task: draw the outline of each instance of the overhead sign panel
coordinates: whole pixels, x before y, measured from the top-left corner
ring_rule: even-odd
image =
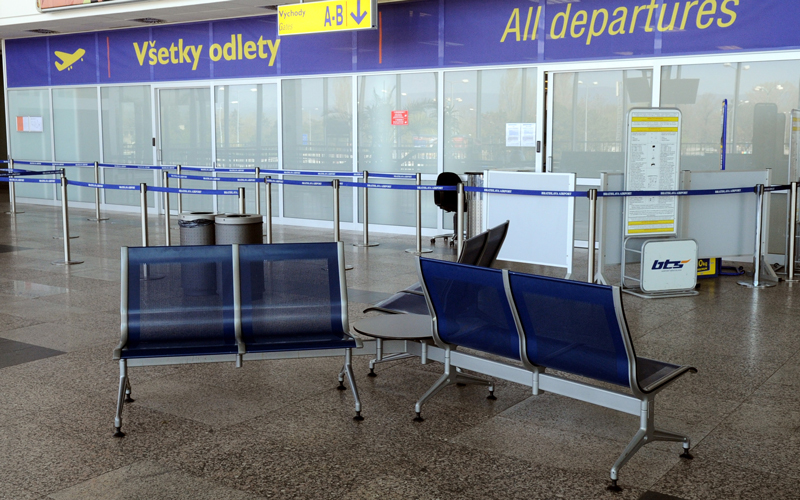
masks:
[[[36,0],[37,7],[39,11],[43,12],[47,11],[67,9],[79,7],[85,7],[95,5],[102,2],[107,2],[114,1],[115,3],[119,3],[135,1],[141,1],[139,0]]]
[[[317,2],[278,6],[278,36],[344,31],[375,29],[377,25],[377,0],[332,0]]]

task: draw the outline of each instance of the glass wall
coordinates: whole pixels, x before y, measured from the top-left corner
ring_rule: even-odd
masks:
[[[623,145],[625,134],[625,122],[628,111],[635,107],[652,107],[652,81],[653,73],[651,69],[556,73],[552,75],[553,108],[552,142],[552,156],[549,169],[555,172],[575,172],[580,177],[598,178],[601,172],[624,171]]]
[[[444,170],[461,174],[465,172],[499,168],[535,168],[535,135],[537,104],[537,84],[536,67],[492,70],[447,72],[444,77],[444,107],[445,119]],[[528,124],[526,142],[518,146],[508,147],[506,137],[506,124]]]
[[[283,168],[289,170],[337,171],[353,171],[352,77],[325,77],[282,81],[283,131]],[[332,196],[326,196],[322,187],[288,186],[284,187],[284,217],[332,220]],[[341,189],[340,198],[341,221],[352,221],[352,189]],[[308,178],[290,178],[290,180],[308,180]]]
[[[177,165],[197,167],[212,167],[212,157],[211,95],[208,88],[159,89],[160,151],[160,164],[165,165]],[[183,195],[183,211],[213,211],[213,198],[205,195]],[[182,184],[185,188],[212,189],[213,183],[195,180],[185,180]],[[186,172],[196,175],[196,172]]]
[[[728,127],[726,147],[726,170],[743,170],[772,169],[772,180],[775,185],[790,182],[788,171],[789,138],[791,123],[791,110],[800,107],[800,61],[771,61],[672,66],[663,66],[661,78],[661,101],[663,106],[674,106],[681,110],[683,117],[683,128],[681,165],[683,170],[717,170],[721,169],[720,146],[722,131],[722,100],[728,99]],[[775,193],[770,196],[769,253],[783,254],[785,246],[786,205],[785,193]]]
[[[244,85],[220,86],[215,87],[216,164],[217,168],[233,168],[252,169],[256,167],[266,170],[278,169],[278,110],[277,83]],[[232,212],[238,210],[237,200],[232,197],[220,197],[218,208],[219,212]],[[247,184],[245,197],[248,213],[255,213],[255,184]],[[278,196],[273,196],[273,214],[278,214]],[[241,177],[245,174],[232,174],[223,176],[234,177]],[[260,213],[265,213],[263,205]]]
[[[153,165],[154,149],[152,141],[154,137],[152,122],[151,87],[143,86],[109,87],[101,88],[102,129],[103,133],[103,162],[108,163],[136,165]],[[141,183],[152,183],[154,178],[152,171],[129,169],[103,169],[105,183],[127,185],[137,185]],[[140,204],[138,193],[118,190],[105,190],[105,201],[110,204],[136,206]]]
[[[409,73],[364,76],[359,78],[358,101],[358,171],[390,173],[417,173],[436,174],[438,170],[438,130],[439,108],[437,101],[438,83],[436,73]],[[376,224],[416,226],[416,199],[414,191],[388,190],[377,190],[370,191],[370,222]],[[436,228],[436,210],[431,192],[423,192],[423,226]],[[359,219],[362,219],[362,207],[359,202]]]
[[[11,149],[10,154],[12,158],[20,160],[39,161],[53,161],[51,136],[52,130],[50,96],[49,90],[8,90],[8,128],[10,136]],[[54,189],[51,185],[27,184],[20,183],[16,187],[17,196],[25,198],[54,199]],[[32,170],[47,170],[51,167],[25,167]]]
[[[100,160],[100,151],[97,88],[92,88],[53,88],[54,129],[58,132],[54,135],[56,161],[65,162],[87,162],[92,163]],[[85,167],[67,167],[68,179],[86,182],[94,182],[94,169]],[[81,187],[69,186],[68,199],[72,201],[95,202],[93,189]],[[60,191],[56,192],[60,200]]]

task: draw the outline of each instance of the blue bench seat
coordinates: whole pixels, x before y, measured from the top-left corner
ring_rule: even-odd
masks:
[[[690,439],[686,436],[656,429],[654,422],[654,399],[656,394],[685,373],[697,371],[692,367],[673,364],[636,356],[625,318],[619,288],[448,262],[418,258],[418,270],[425,297],[432,315],[432,329],[435,344],[444,350],[444,375],[420,398],[415,407],[417,421],[421,421],[421,405],[448,384],[456,349],[462,347],[474,350],[479,354],[462,355],[472,370],[493,375],[508,373],[507,380],[520,381],[517,367],[500,367],[492,361],[481,362],[483,354],[492,354],[521,362],[531,374],[530,382],[534,395],[545,390],[640,416],[640,428],[611,469],[611,490],[621,490],[617,483],[619,470],[646,443],[657,441],[681,442],[684,450],[680,457],[689,458]],[[596,383],[565,378],[547,370],[576,375]],[[626,388],[627,392],[608,390],[601,382]]]
[[[114,435],[122,438],[121,425],[124,402],[131,402],[128,364],[134,366],[233,361],[239,366],[245,360],[295,356],[302,352],[304,356],[328,356],[343,353],[346,360],[338,376],[340,390],[344,390],[344,378],[348,379],[355,400],[356,420],[362,420],[360,402],[352,371],[352,349],[360,347],[360,342],[349,334],[343,248],[341,243],[305,243],[297,244],[122,248],[121,339],[113,355],[120,365],[120,382]]]

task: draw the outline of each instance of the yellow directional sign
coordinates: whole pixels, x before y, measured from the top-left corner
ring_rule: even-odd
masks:
[[[377,0],[331,0],[316,2],[278,6],[279,36],[339,31],[346,31],[370,29],[376,28],[377,12]]]

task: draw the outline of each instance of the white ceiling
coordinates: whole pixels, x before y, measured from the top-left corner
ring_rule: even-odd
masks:
[[[227,18],[263,15],[276,12],[263,8],[282,4],[299,3],[295,0],[159,0],[115,4],[113,2],[103,5],[46,13],[41,13],[27,8],[21,15],[9,16],[3,14],[3,3],[25,1],[35,6],[35,0],[0,0],[0,39],[43,36],[29,31],[36,29],[46,29],[64,33],[70,33],[122,28],[148,26],[132,19],[150,17],[162,20],[168,23],[180,23]]]

